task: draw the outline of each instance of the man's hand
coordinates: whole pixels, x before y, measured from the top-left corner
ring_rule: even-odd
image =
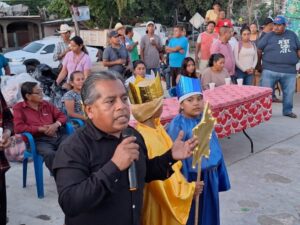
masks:
[[[53,136],[51,137],[55,136],[59,126],[61,126],[57,123],[52,123],[54,124],[49,125],[45,132],[44,133],[48,136]]]
[[[112,158],[112,162],[122,171],[126,169],[131,165],[134,160],[138,160],[139,156],[139,145],[135,143],[136,139],[136,137],[127,137],[118,145]]]
[[[248,75],[249,75],[254,73],[254,69],[252,68],[250,68],[245,71]]]
[[[184,49],[180,49],[179,52],[179,53],[184,54],[185,53]]]
[[[204,182],[202,181],[198,182],[195,182],[195,189],[193,197],[195,200],[198,196],[199,198],[199,195],[203,192]],[[201,166],[200,164],[199,166]]]
[[[43,126],[42,126],[38,128],[38,132],[43,133],[45,133],[47,130],[49,126],[50,125],[45,125]]]
[[[259,70],[257,71],[261,73],[262,71],[262,65],[259,63],[256,67],[256,69]]]
[[[185,159],[191,156],[192,154],[193,149],[198,145],[198,141],[197,138],[194,137],[184,142],[182,140],[184,133],[183,131],[180,131],[178,136],[176,140],[174,141],[172,149],[172,156],[174,160],[180,160]]]
[[[126,60],[124,59],[118,59],[114,62],[118,65],[118,64],[122,65],[126,63]]]
[[[11,143],[10,134],[6,132],[4,132],[2,138],[2,140],[0,140],[0,151],[5,149],[5,148],[9,147]]]

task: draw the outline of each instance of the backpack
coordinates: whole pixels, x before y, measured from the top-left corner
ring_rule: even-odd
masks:
[[[11,145],[7,148],[5,150],[5,155],[8,161],[15,162],[22,162],[24,157],[24,152],[26,148],[25,142],[23,141],[22,136],[23,135],[17,134],[11,137]]]

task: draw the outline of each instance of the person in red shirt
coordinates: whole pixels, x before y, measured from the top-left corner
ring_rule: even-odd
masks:
[[[230,19],[226,18],[226,15],[224,10],[221,10],[219,14],[219,18],[215,28],[215,32],[218,33],[219,33],[220,27],[231,27],[229,28],[233,27],[233,25]]]
[[[48,102],[43,100],[43,92],[37,83],[33,82],[24,82],[21,87],[21,93],[24,101],[16,104],[13,108],[14,120],[14,129],[15,133],[30,132],[34,137],[37,151],[43,158],[48,169],[52,172],[52,163],[56,152],[61,142],[65,139],[66,135],[64,130],[62,126],[67,122],[67,117],[53,105]]]
[[[215,39],[218,39],[218,34],[214,32],[215,26],[215,22],[211,21],[210,20],[207,24],[207,27],[205,32],[200,33],[197,39],[197,42],[195,56],[195,62],[200,71],[201,74],[208,66],[208,62],[211,55],[210,49],[212,44]]]

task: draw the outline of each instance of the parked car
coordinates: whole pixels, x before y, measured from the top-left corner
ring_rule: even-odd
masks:
[[[26,72],[32,73],[35,69],[37,65],[42,64],[46,64],[53,68],[58,68],[59,62],[53,60],[53,54],[55,47],[56,43],[58,43],[61,39],[57,36],[51,36],[40,40],[34,41],[28,44],[20,50],[9,52],[3,55],[9,59],[9,64],[12,69],[15,67],[20,67],[20,65],[25,65],[26,69]],[[97,56],[98,49],[90,47],[86,47],[93,63],[97,61]]]

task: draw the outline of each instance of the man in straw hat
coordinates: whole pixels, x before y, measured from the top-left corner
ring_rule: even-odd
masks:
[[[56,61],[60,61],[60,63],[61,63],[64,57],[70,50],[69,46],[71,33],[72,29],[68,24],[61,24],[60,28],[57,32],[61,35],[62,41],[58,42],[55,47],[54,51],[53,60]]]
[[[124,46],[125,46],[125,28],[120,22],[116,24],[114,28],[115,32],[116,30],[119,35],[120,44]]]
[[[128,125],[130,116],[128,97],[124,84],[112,71],[103,71],[96,74],[90,75],[86,80],[81,91],[82,99],[88,119],[84,128],[78,130],[60,146],[53,166],[59,197],[59,203],[65,214],[65,224],[71,225],[80,224],[97,225],[102,224],[125,225],[139,225],[143,199],[143,191],[145,183],[154,180],[165,180],[173,173],[172,166],[177,161],[191,156],[193,149],[198,143],[194,137],[185,142],[181,142],[181,133],[167,152],[162,155],[152,159],[148,159],[147,148],[143,138],[140,133]],[[129,168],[134,162],[136,169],[136,175],[137,187],[134,191],[129,189]]]

